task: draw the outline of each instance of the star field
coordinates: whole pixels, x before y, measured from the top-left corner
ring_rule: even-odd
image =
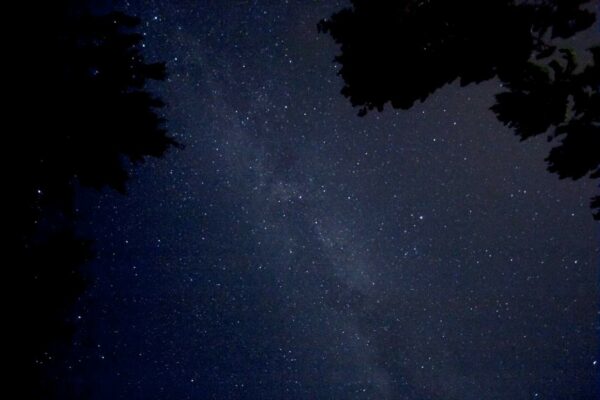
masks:
[[[452,85],[409,111],[390,110],[361,117],[339,93],[342,83],[332,60],[337,49],[328,37],[317,33],[316,22],[347,5],[345,1],[131,1],[124,6],[127,12],[142,17],[147,58],[167,61],[169,79],[153,88],[169,104],[165,111],[170,133],[186,146],[136,170],[126,197],[110,192],[80,194],[80,214],[90,216],[80,230],[97,238],[97,258],[89,268],[90,287],[75,309],[77,333],[63,372],[72,384],[63,390],[99,399],[594,399],[599,395],[598,228],[591,218],[588,202],[595,190],[591,182],[560,181],[544,169],[548,146],[543,139],[521,142],[489,112],[497,82],[462,88]]]

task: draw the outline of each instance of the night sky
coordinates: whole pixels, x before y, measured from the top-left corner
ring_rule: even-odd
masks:
[[[598,304],[600,233],[590,214],[589,200],[596,191],[593,180],[563,181],[546,171],[544,160],[550,148],[543,137],[522,142],[489,111],[499,84],[494,81],[462,88],[452,84],[409,111],[372,112],[362,119],[339,92],[343,83],[332,60],[339,51],[329,36],[317,33],[316,22],[348,5],[346,1],[283,0],[177,1],[131,0],[124,11],[142,17],[147,59],[167,62],[169,78],[151,88],[169,104],[164,112],[170,133],[186,147],[136,169],[126,197],[109,190],[80,194],[81,233],[96,238],[97,259],[87,267],[90,285],[72,313],[77,327],[71,354],[58,374],[66,375],[64,390],[94,399],[467,399],[600,399],[599,309]],[[598,26],[573,45],[578,47],[597,34]]]

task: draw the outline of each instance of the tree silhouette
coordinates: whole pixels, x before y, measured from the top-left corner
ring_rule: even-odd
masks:
[[[146,63],[141,53],[143,36],[135,31],[140,20],[118,12],[102,15],[92,15],[86,9],[85,2],[70,0],[17,5],[11,12],[25,21],[26,28],[11,46],[12,76],[18,87],[13,94],[14,102],[8,117],[16,133],[7,138],[12,172],[9,179],[11,220],[8,258],[11,262],[9,295],[16,300],[10,311],[11,341],[17,353],[13,360],[14,384],[19,386],[20,398],[51,398],[53,386],[61,385],[59,375],[53,371],[56,355],[71,330],[70,307],[86,285],[80,267],[92,254],[91,241],[78,236],[75,229],[76,215],[73,198],[78,185],[96,188],[111,187],[123,193],[132,168],[149,156],[160,157],[171,147],[178,145],[167,133],[159,110],[164,104],[145,89],[150,81],[165,79],[165,66],[161,63]]]
[[[513,128],[522,139],[548,132],[550,140],[558,139],[562,142],[551,151],[547,159],[549,171],[556,173],[562,178],[578,179],[586,175],[600,179],[600,100],[598,90],[600,86],[600,45],[590,48],[592,59],[586,66],[579,66],[572,51],[560,46],[563,41],[590,27],[595,22],[595,14],[586,7],[590,0],[532,0],[528,1],[506,0],[352,0],[352,6],[319,23],[319,30],[330,34],[341,47],[341,52],[334,60],[342,65],[339,73],[345,82],[342,92],[359,110],[361,116],[374,109],[382,111],[387,102],[394,108],[410,109],[416,101],[424,101],[439,88],[458,80],[462,86],[498,78],[507,90],[498,94],[492,110],[500,121]],[[594,218],[600,220],[600,195],[592,200],[592,208],[597,209]]]

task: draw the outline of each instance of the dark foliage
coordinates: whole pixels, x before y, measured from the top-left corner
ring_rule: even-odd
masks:
[[[8,118],[14,128],[6,148],[13,169],[9,179],[10,191],[9,257],[12,261],[9,292],[18,301],[11,309],[11,350],[17,353],[12,360],[16,377],[12,382],[19,386],[19,398],[52,398],[52,386],[61,386],[60,377],[46,372],[66,345],[72,325],[69,316],[70,307],[86,285],[80,266],[92,255],[91,241],[79,238],[75,232],[76,216],[72,198],[78,186],[111,187],[123,193],[132,167],[149,156],[159,157],[177,143],[167,135],[159,110],[164,104],[145,89],[149,81],[165,79],[165,65],[145,63],[141,53],[142,36],[136,32],[138,19],[116,12],[100,16],[87,13],[81,1],[63,0],[37,3],[30,10],[25,3],[11,11],[28,25],[10,48],[12,78],[16,86]]]
[[[562,178],[600,177],[600,104],[598,90],[600,86],[600,46],[591,48],[593,61],[583,68],[577,64],[574,53],[560,46],[560,39],[566,39],[590,27],[595,22],[595,15],[585,6],[590,0],[546,0],[532,1],[498,0],[481,1],[475,0],[352,0],[352,6],[319,23],[319,29],[330,34],[341,47],[341,54],[334,59],[341,64],[340,74],[345,82],[342,92],[363,115],[374,109],[381,111],[387,102],[394,108],[409,109],[418,101],[423,101],[440,87],[458,80],[462,86],[495,78],[500,79],[507,91],[498,94],[492,110],[503,123],[513,128],[522,139],[549,132],[549,139],[560,138],[561,144],[552,150],[547,159],[550,171],[558,174]],[[591,207],[598,208],[599,199],[595,198]],[[594,217],[600,220],[600,210]]]

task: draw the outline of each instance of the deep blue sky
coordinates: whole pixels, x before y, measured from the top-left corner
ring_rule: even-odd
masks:
[[[362,118],[339,93],[342,84],[332,60],[338,50],[328,36],[317,34],[316,23],[348,4],[344,1],[191,1],[128,1],[126,12],[142,16],[148,59],[167,62],[170,78],[153,89],[170,104],[165,112],[170,132],[187,147],[137,169],[126,197],[109,192],[83,194],[80,211],[90,220],[81,230],[97,238],[98,259],[90,266],[91,286],[77,306],[78,326],[73,353],[65,366],[68,382],[64,388],[97,399],[500,399],[594,399],[599,397],[598,300],[599,232],[587,205],[595,190],[591,181],[560,181],[544,169],[548,147],[543,138],[522,143],[488,111],[498,84],[493,82],[467,88],[447,87],[410,111],[374,113]]]

